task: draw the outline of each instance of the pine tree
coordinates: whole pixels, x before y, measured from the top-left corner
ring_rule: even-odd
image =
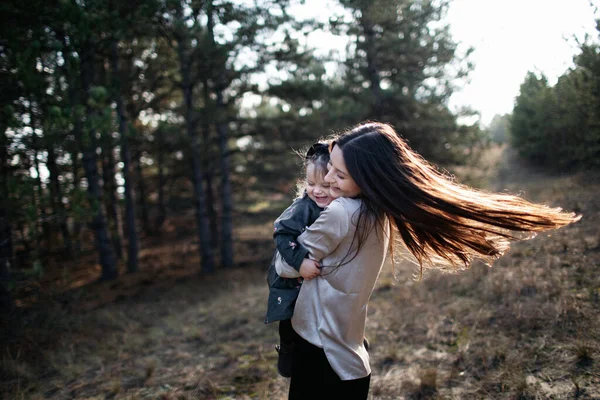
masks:
[[[471,48],[461,57],[446,25],[440,24],[448,7],[448,1],[412,0],[343,0],[339,1],[350,11],[353,17],[351,21],[336,20],[335,25],[337,30],[356,38],[349,48],[349,55],[344,68],[344,77],[348,100],[355,103],[346,119],[353,123],[366,119],[375,119],[390,123],[422,153],[439,161],[448,161],[448,146],[456,136],[458,129],[455,117],[448,108],[447,103],[454,89],[455,82],[466,76],[471,68],[467,61]]]

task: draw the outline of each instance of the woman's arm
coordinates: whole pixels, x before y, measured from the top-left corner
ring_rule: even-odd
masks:
[[[319,218],[298,237],[298,241],[308,250],[310,258],[319,261],[331,253],[337,248],[349,231],[350,218],[341,201],[334,201],[320,214]]]

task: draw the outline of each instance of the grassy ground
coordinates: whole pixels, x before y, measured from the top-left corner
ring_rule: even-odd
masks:
[[[405,263],[385,269],[370,303],[367,335],[372,344],[371,359],[373,374],[371,389],[372,399],[600,399],[600,234],[600,179],[584,175],[550,177],[520,164],[507,152],[498,150],[488,155],[487,163],[478,169],[456,170],[457,174],[470,182],[496,190],[523,191],[526,198],[580,212],[585,217],[575,225],[517,244],[492,269],[480,264],[459,275],[428,274],[422,283],[412,280],[413,268]],[[199,263],[191,232],[177,230],[182,221],[174,221],[163,237],[147,242],[142,254],[141,273],[122,277],[119,281],[89,284],[90,277],[68,267],[62,279],[53,282],[51,291],[43,285],[21,301],[21,306],[2,329],[2,363],[0,367],[0,397],[10,399],[197,399],[285,399],[289,381],[277,376],[275,365],[276,325],[263,325],[267,291],[264,274],[272,251],[272,205],[266,197],[253,214],[238,218],[236,256],[242,267],[204,277],[194,273]]]

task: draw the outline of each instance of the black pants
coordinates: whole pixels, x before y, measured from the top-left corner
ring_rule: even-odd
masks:
[[[295,341],[298,336],[293,329],[290,318],[289,320],[281,320],[279,323],[279,327],[280,345],[293,345]]]
[[[363,400],[368,398],[370,375],[361,379],[342,381],[330,366],[323,349],[311,344],[294,332],[295,336],[294,343],[294,357],[289,394],[289,400],[343,399],[348,400]]]

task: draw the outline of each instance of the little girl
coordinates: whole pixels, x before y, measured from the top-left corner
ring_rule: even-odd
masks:
[[[308,258],[308,251],[297,242],[297,237],[320,216],[321,211],[334,200],[330,193],[329,184],[325,182],[324,178],[327,173],[327,165],[329,161],[328,145],[323,143],[315,143],[309,149],[304,158],[304,162],[306,177],[304,193],[291,204],[279,217],[275,222],[274,237],[277,251],[269,268],[267,280],[269,285],[269,292],[267,314],[265,323],[280,321],[279,325],[280,345],[276,347],[278,352],[278,372],[285,377],[291,377],[294,332],[291,323],[295,303],[299,292],[302,279],[311,279],[319,274],[319,264],[315,261]],[[275,266],[275,260],[280,256],[287,264],[295,269],[297,278],[284,278],[277,273]]]

